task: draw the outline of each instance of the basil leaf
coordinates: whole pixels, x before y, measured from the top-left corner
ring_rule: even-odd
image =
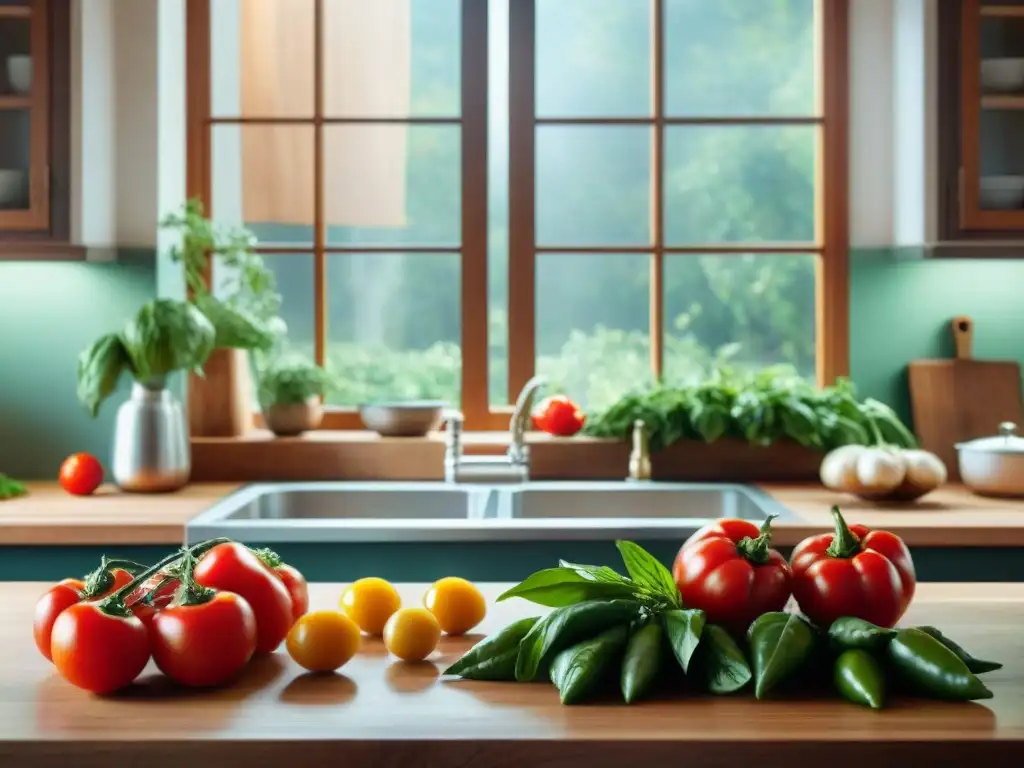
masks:
[[[685,609],[676,609],[668,611],[663,614],[663,622],[670,646],[677,661],[684,672],[688,672],[691,659],[699,643],[706,621],[706,616],[703,610]]]
[[[700,670],[700,675],[708,691],[717,694],[728,694],[741,690],[752,678],[752,673],[744,653],[730,634],[720,626],[708,625],[704,628],[694,661],[695,667]]]
[[[628,573],[635,583],[671,600],[672,604],[678,607],[681,603],[679,590],[671,574],[659,560],[634,542],[619,540],[616,544]]]
[[[605,583],[626,584],[633,586],[632,581],[607,566],[597,566],[572,563],[564,560],[560,560],[559,564],[561,568],[568,569],[573,571],[586,580]]]
[[[761,614],[748,629],[748,639],[753,663],[756,699],[762,699],[772,689],[789,678],[806,665],[811,658],[815,649],[815,632],[807,622],[795,613],[779,612]]]
[[[515,668],[520,644],[523,639],[541,618],[531,617],[513,623],[494,635],[489,636],[474,646],[444,671],[444,675],[457,675],[466,679],[485,680],[515,680]]]
[[[593,581],[568,568],[552,568],[535,572],[517,585],[509,589],[496,599],[500,601],[513,597],[519,597],[543,606],[554,607],[562,607],[589,600],[631,599],[636,591],[630,584]]]
[[[623,697],[626,703],[631,703],[646,695],[657,680],[662,660],[662,641],[664,633],[660,623],[650,622],[636,630],[629,638],[621,669],[620,684]]]
[[[620,625],[607,630],[592,639],[583,641],[560,652],[553,661],[550,670],[550,679],[559,691],[562,704],[567,705],[578,703],[593,695],[601,688],[614,664],[620,659],[629,634],[628,626]]]
[[[591,600],[555,609],[535,624],[520,644],[516,668],[516,680],[523,682],[533,681],[546,672],[548,664],[561,651],[614,626],[628,624],[638,617],[640,605],[636,601],[622,600]]]

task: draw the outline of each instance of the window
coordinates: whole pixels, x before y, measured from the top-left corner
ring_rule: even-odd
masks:
[[[504,429],[510,402],[534,372],[593,409],[651,381],[684,382],[722,363],[748,368],[784,363],[824,382],[846,372],[846,0],[291,0],[190,0],[190,190],[204,199],[214,219],[251,227],[280,284],[291,344],[328,366],[343,383],[329,398],[328,428],[359,427],[351,407],[372,399],[441,398],[460,405],[471,428]]]

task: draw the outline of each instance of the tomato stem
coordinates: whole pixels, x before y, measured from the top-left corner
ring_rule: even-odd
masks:
[[[842,515],[838,506],[833,506],[831,512],[836,524],[833,540],[825,552],[830,558],[849,558],[860,552],[860,539],[851,531]]]
[[[139,585],[144,583],[152,576],[167,566],[180,560],[186,555],[196,557],[206,553],[210,549],[222,543],[231,542],[228,538],[221,537],[202,542],[190,548],[184,548],[166,557],[154,565],[146,569],[126,585],[102,600],[97,606],[104,612],[116,616],[128,616],[132,614],[125,604],[125,599],[135,591]]]
[[[760,534],[757,538],[746,537],[736,544],[737,551],[747,560],[757,565],[764,565],[769,560],[769,550],[772,538],[771,529],[771,522],[778,516],[773,514],[767,516],[760,528]]]
[[[268,548],[259,548],[251,551],[262,561],[264,565],[273,570],[283,565],[283,559],[275,551]]]
[[[94,598],[106,592],[114,585],[115,581],[113,574],[113,569],[121,569],[134,576],[145,570],[148,566],[129,560],[108,558],[104,555],[99,566],[93,571],[86,575],[84,579],[85,586],[84,593],[86,599]]]
[[[194,571],[196,560],[191,551],[186,550],[177,569],[180,580],[180,585],[175,595],[172,605],[187,606],[199,605],[211,601],[216,594],[216,590],[198,584],[194,578]]]

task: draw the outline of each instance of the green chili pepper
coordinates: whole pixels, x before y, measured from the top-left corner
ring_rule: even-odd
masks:
[[[474,646],[452,665],[444,671],[444,675],[457,675],[465,679],[499,681],[514,681],[520,642],[539,620],[538,616],[517,621],[497,633],[486,638]]]
[[[579,643],[560,652],[554,659],[550,667],[550,678],[558,689],[562,704],[569,705],[579,703],[597,692],[608,677],[608,673],[620,658],[629,636],[628,626],[618,626],[603,632],[596,637]]]
[[[919,626],[918,629],[935,638],[960,658],[974,675],[980,674],[1001,669],[1004,665],[998,662],[975,658],[960,645],[946,636],[939,630],[932,626]]]
[[[919,629],[904,629],[898,631],[887,647],[887,658],[900,677],[917,693],[938,698],[960,701],[992,698],[993,694],[956,654],[931,635]]]
[[[622,694],[627,704],[641,698],[649,692],[658,676],[663,654],[662,644],[663,634],[661,625],[656,621],[645,624],[630,636],[623,661],[620,680]]]
[[[880,627],[857,617],[843,617],[834,621],[828,630],[829,642],[835,650],[841,651],[853,649],[861,649],[871,651],[881,651],[896,634],[896,630]]]
[[[882,668],[875,658],[867,651],[862,649],[849,649],[840,654],[834,664],[834,680],[836,688],[842,697],[854,703],[877,709],[882,708],[885,696],[885,680]]]

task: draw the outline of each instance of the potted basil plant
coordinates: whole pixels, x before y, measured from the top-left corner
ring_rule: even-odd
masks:
[[[272,361],[258,373],[258,397],[266,427],[277,436],[295,436],[318,427],[323,417],[322,399],[333,385],[333,378],[321,367],[301,356],[294,355]]]
[[[145,303],[120,331],[103,335],[80,354],[77,369],[77,397],[93,417],[97,415],[102,403],[111,396],[126,372],[134,381],[129,400],[121,405],[116,415],[112,470],[113,479],[123,490],[137,492],[165,492],[179,489],[187,483],[191,471],[189,433],[182,406],[167,387],[167,377],[178,371],[201,372],[214,347],[216,332],[208,318],[190,303],[168,299],[156,299]]]

